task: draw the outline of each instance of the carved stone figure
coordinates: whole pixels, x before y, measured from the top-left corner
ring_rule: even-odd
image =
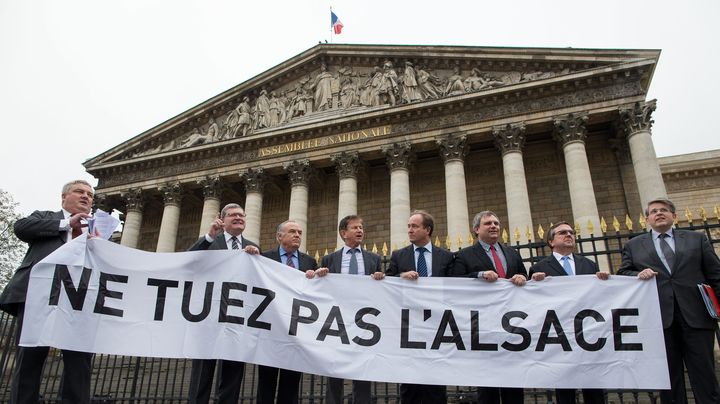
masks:
[[[277,97],[273,90],[270,95],[268,106],[267,125],[269,127],[273,127],[278,125],[284,120],[285,114],[285,107]]]
[[[233,138],[238,136],[238,132],[242,136],[246,136],[252,128],[252,122],[251,109],[248,96],[244,96],[243,99],[234,110],[229,113],[223,125],[223,139],[228,138]]]
[[[416,72],[417,76],[418,85],[420,93],[423,99],[435,99],[439,98],[442,93],[441,81],[438,77],[433,75],[425,70],[424,67],[419,65]]]
[[[357,85],[353,77],[356,76],[351,67],[343,67],[338,72],[340,75],[340,107],[347,109],[347,108],[358,105],[359,101],[359,93]]]
[[[453,73],[448,79],[448,83],[445,91],[445,95],[450,96],[457,95],[465,93],[465,88],[463,76],[460,73],[460,69],[457,65],[453,69]]]
[[[360,99],[360,104],[366,106],[375,106],[379,105],[379,98],[378,94],[380,86],[383,80],[383,73],[380,67],[375,66],[370,76],[363,86],[361,90]]]
[[[396,95],[398,91],[398,77],[396,72],[393,67],[392,62],[386,61],[383,66],[382,80],[378,89],[379,104],[389,104],[393,106],[396,104]]]
[[[480,70],[476,68],[473,68],[471,74],[465,81],[465,89],[467,92],[476,91],[497,87],[505,85],[503,81],[495,79],[486,74],[480,72]]]
[[[211,117],[209,123],[209,125],[207,131],[207,136],[211,139],[209,140],[213,142],[218,141],[224,139],[223,135],[219,129],[219,127],[213,117]]]
[[[402,83],[403,93],[402,98],[404,102],[409,103],[417,101],[422,100],[422,98],[413,64],[409,61],[405,61],[405,68],[402,77]]]
[[[207,143],[213,141],[210,135],[202,132],[199,128],[195,128],[191,134],[185,139],[181,140],[180,147],[190,147]]]
[[[332,88],[333,76],[327,71],[327,67],[323,62],[320,68],[320,73],[316,77],[312,86],[314,90],[314,111],[323,111],[332,108]]]
[[[256,100],[255,105],[253,112],[253,129],[259,129],[268,127],[269,107],[269,100],[267,96],[267,92],[264,88]]]
[[[295,93],[294,97],[291,99],[287,114],[289,120],[290,119],[305,115],[312,112],[313,97],[312,96],[307,88],[307,84],[311,79],[308,77],[304,77],[297,85],[294,91]]]
[[[289,105],[289,101],[287,95],[288,90],[283,90],[278,98],[278,104],[281,109],[281,113],[280,124],[288,122],[290,118],[288,114]]]

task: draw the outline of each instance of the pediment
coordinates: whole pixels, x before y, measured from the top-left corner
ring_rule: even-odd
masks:
[[[87,168],[115,161],[141,159],[239,138],[249,138],[292,127],[319,123],[345,116],[418,104],[519,86],[526,83],[562,80],[584,72],[599,71],[610,67],[650,60],[650,70],[643,86],[647,88],[660,52],[655,50],[585,50],[577,49],[452,47],[448,46],[385,46],[321,44],[284,62],[86,162]]]

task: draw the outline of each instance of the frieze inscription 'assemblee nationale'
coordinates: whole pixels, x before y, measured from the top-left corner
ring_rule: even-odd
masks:
[[[392,128],[389,126],[383,126],[381,127],[356,131],[318,138],[266,147],[259,149],[258,156],[264,157],[295,152],[303,150],[312,149],[320,147],[364,140],[388,135],[392,133]]]

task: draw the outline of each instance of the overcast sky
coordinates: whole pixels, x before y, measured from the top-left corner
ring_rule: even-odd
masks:
[[[679,2],[675,1],[496,1],[334,1],[183,1],[114,1],[0,0],[0,130],[2,134],[2,157],[0,161],[0,188],[11,193],[25,214],[37,209],[59,209],[61,184],[80,177],[97,183],[84,169],[81,163],[192,107],[316,45],[321,40],[330,40],[329,9],[331,5],[345,27],[342,34],[333,38],[334,43],[657,49],[663,50],[647,98],[658,98],[653,137],[659,157],[720,148],[716,98],[720,91],[718,76],[720,3],[716,0]]]

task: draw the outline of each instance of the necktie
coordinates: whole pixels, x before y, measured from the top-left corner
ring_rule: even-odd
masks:
[[[232,236],[234,237],[231,237],[231,246],[233,250],[239,250],[240,248],[237,237],[236,236]]]
[[[506,277],[506,273],[501,260],[498,254],[497,253],[494,245],[491,245],[490,248],[492,254],[495,267],[497,273],[500,278],[504,278]]]
[[[287,265],[292,268],[296,268],[292,258],[293,256],[293,254],[288,252],[288,253],[285,254],[287,258]]]
[[[569,256],[564,256],[561,258],[563,262],[563,267],[568,276],[573,276],[574,274],[571,267],[570,262],[569,263],[570,259]]]
[[[358,263],[356,255],[357,249],[353,248],[348,251],[349,252],[347,253],[352,255],[351,256],[349,266],[349,274],[358,274]]]
[[[661,250],[665,258],[669,268],[673,270],[675,266],[675,254],[674,252],[666,240],[667,237],[671,237],[668,234],[664,233],[659,235],[659,241]]]
[[[416,250],[419,254],[416,267],[418,273],[420,277],[426,277],[428,276],[427,265],[424,254],[424,253],[429,250],[423,247],[421,247],[416,249]]]

